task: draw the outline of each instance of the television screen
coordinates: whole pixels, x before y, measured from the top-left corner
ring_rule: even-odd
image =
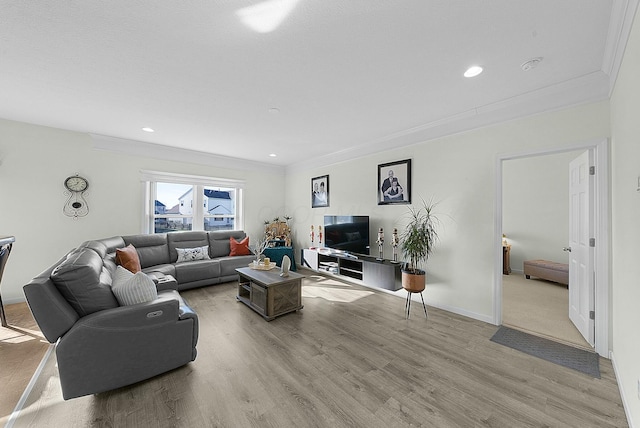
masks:
[[[352,253],[369,255],[369,216],[336,216],[324,215],[324,233],[325,247],[333,249]]]

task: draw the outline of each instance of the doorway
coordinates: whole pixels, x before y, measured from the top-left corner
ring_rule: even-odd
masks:
[[[503,204],[510,191],[504,183],[505,179],[510,177],[510,161],[514,161],[513,166],[519,161],[523,164],[530,162],[534,170],[538,168],[543,175],[545,162],[563,163],[568,170],[568,161],[578,153],[587,150],[592,152],[596,169],[595,186],[595,209],[592,220],[595,226],[594,236],[596,240],[595,256],[595,350],[601,355],[608,358],[609,313],[608,308],[609,271],[608,258],[608,235],[609,231],[608,212],[608,141],[597,141],[563,148],[501,155],[497,156],[496,169],[496,229],[494,305],[494,323],[499,326],[504,322],[503,293],[506,287],[510,287],[511,278],[505,277],[509,283],[503,284],[502,265],[502,236],[503,230],[507,235],[506,239],[510,240],[509,231],[504,227],[510,225],[511,219],[504,217]],[[539,244],[533,257],[528,254],[518,254],[518,239],[523,237],[525,242],[532,237],[521,236],[517,231],[510,242],[513,258],[511,264],[517,276],[520,272],[518,266],[524,258],[563,259],[556,253],[568,244],[568,236],[555,226],[549,226],[548,231],[553,237],[550,245]],[[521,189],[522,194],[528,191],[541,193],[540,189],[535,190],[533,182],[528,188]],[[549,210],[558,202],[550,201],[542,207]],[[555,186],[569,187],[567,180]],[[568,213],[564,218],[564,224],[568,225]],[[568,318],[568,304],[563,315]],[[568,203],[565,199],[564,204]]]
[[[524,275],[524,261],[540,259],[569,265],[569,254],[565,250],[570,239],[569,226],[570,202],[569,185],[569,165],[574,158],[589,151],[582,150],[511,159],[503,163],[503,239],[509,247],[511,272],[503,275],[503,325],[579,347],[593,349],[574,326],[569,317],[569,285],[531,277],[527,280]]]

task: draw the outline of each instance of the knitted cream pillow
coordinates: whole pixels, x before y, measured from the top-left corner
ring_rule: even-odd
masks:
[[[113,277],[112,286],[112,291],[118,302],[121,306],[132,305],[152,301],[157,298],[157,289],[152,279],[143,272],[138,272],[134,274],[121,266],[117,266],[116,270]]]

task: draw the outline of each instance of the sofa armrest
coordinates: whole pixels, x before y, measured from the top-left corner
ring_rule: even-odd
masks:
[[[161,272],[153,271],[146,274],[153,280],[153,281],[156,286],[157,292],[168,290],[177,290],[178,285],[176,279],[171,275],[167,275]]]
[[[179,320],[179,300],[159,296],[158,298],[150,302],[127,306],[122,306],[97,312],[84,317],[77,321],[76,325],[69,332],[81,326],[92,328],[109,329],[122,329],[148,327],[168,323],[174,323]]]
[[[62,390],[64,399],[102,392],[141,381],[173,369],[194,360],[197,354],[195,346],[198,335],[197,315],[182,300],[176,291],[159,292],[159,297],[151,302],[99,311],[79,319],[75,324],[57,343],[56,352]],[[180,313],[187,317],[181,320]]]
[[[195,348],[197,344],[199,331],[199,325],[197,313],[195,312],[176,290],[167,290],[159,293],[159,298],[166,299],[176,299],[179,303],[179,308],[178,308],[180,320],[190,320],[194,323],[193,336],[193,344],[194,354],[193,358],[195,359],[196,355],[195,352]]]

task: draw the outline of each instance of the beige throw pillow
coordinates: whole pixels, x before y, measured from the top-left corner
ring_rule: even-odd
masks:
[[[157,298],[157,290],[153,281],[149,276],[142,272],[138,272],[134,274],[121,266],[117,266],[112,283],[112,291],[118,302],[121,306],[132,305],[152,301]]]

